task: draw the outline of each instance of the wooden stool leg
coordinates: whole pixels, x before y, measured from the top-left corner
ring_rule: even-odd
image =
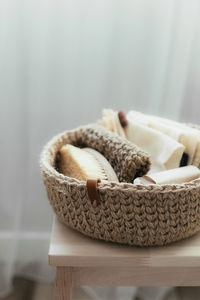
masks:
[[[56,269],[56,273],[55,292],[55,300],[71,300],[72,294],[72,268],[70,267],[57,267]]]

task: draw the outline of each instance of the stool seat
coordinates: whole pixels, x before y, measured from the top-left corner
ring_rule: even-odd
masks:
[[[161,247],[152,247],[144,248],[129,246],[92,239],[66,226],[58,221],[56,217],[54,219],[50,244],[49,253],[49,264],[57,268],[55,292],[55,299],[71,299],[72,290],[72,286],[79,285],[109,285],[132,286],[195,286],[200,285],[200,233],[194,236],[185,240]]]

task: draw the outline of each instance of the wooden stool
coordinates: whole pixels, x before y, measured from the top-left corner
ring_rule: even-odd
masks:
[[[196,286],[200,285],[200,233],[193,237],[164,247],[144,248],[134,247],[94,240],[75,231],[62,224],[55,218],[53,226],[49,252],[49,264],[56,267],[55,300],[70,300],[72,293],[72,287],[78,285],[135,286]]]

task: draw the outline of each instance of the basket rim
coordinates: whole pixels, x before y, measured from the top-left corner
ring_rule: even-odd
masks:
[[[72,135],[78,130],[89,125],[83,125],[71,130],[66,130],[56,135],[47,142],[42,151],[40,158],[40,167],[42,171],[48,176],[53,177],[58,182],[63,185],[64,184],[81,185],[85,186],[86,182],[79,180],[75,178],[66,176],[56,170],[51,162],[52,156],[54,161],[55,155],[58,150],[55,146],[59,143],[64,146],[64,143],[62,144],[63,139],[67,137],[67,135],[72,134]],[[178,184],[159,184],[145,185],[129,183],[122,182],[106,181],[101,181],[98,185],[98,190],[103,190],[109,188],[109,189],[130,190],[130,189],[134,192],[140,192],[144,193],[149,192],[171,192],[190,190],[200,187],[200,177],[196,179],[189,182]]]

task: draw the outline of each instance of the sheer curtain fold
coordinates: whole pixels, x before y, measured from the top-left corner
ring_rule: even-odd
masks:
[[[199,27],[200,1],[130,0],[126,1],[104,0],[100,1],[96,0],[41,0],[2,0],[0,4],[0,108],[1,148],[0,163],[2,172],[0,183],[0,295],[9,290],[12,277],[16,274],[25,274],[35,278],[52,279],[55,273],[47,264],[47,257],[49,238],[53,214],[45,195],[39,168],[39,158],[42,147],[53,135],[66,129],[95,121],[100,118],[102,108],[109,107],[116,109],[134,109],[181,119],[185,118],[189,121],[198,123],[199,89],[200,60],[199,55],[200,42]],[[190,100],[194,109],[187,110]]]

